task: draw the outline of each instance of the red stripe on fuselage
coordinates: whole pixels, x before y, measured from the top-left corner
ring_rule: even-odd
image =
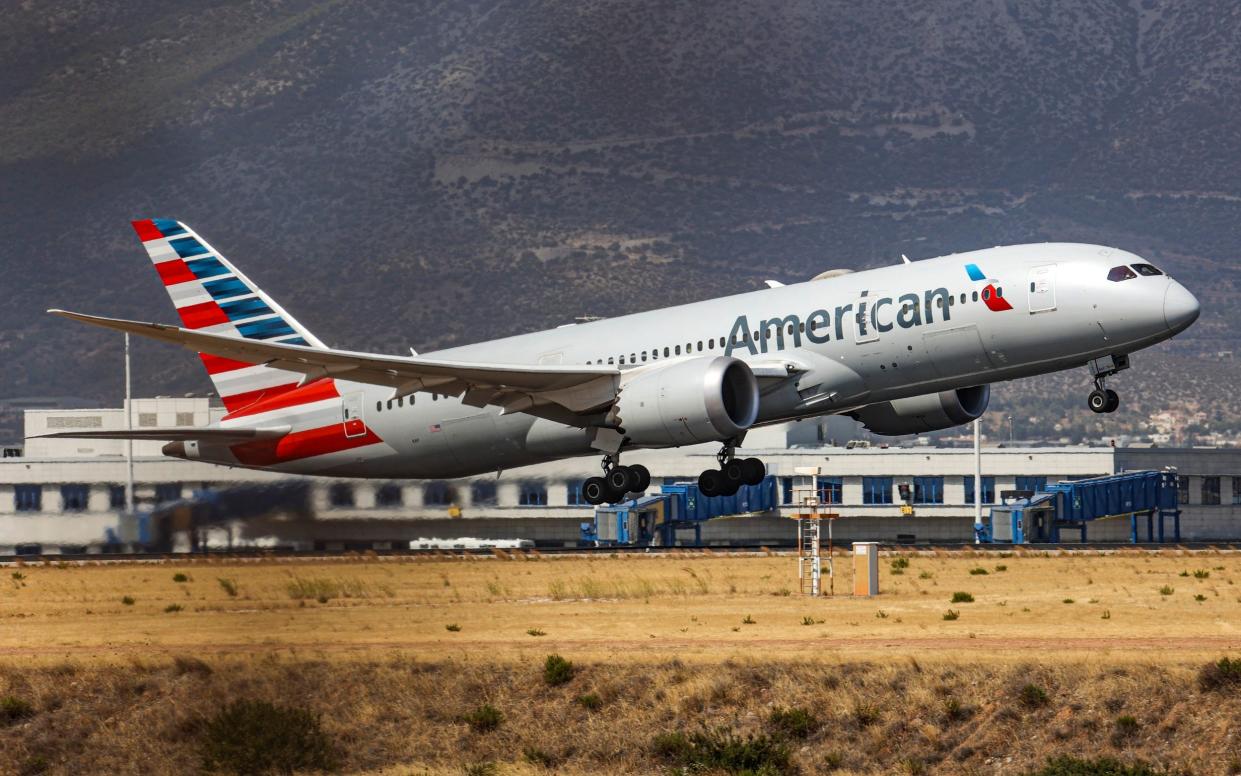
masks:
[[[205,353],[199,353],[200,358],[209,375],[214,375],[226,372],[249,367],[255,365],[251,363],[238,361]]]
[[[151,219],[131,221],[132,226],[142,242],[163,238],[163,234],[156,228]]]
[[[277,440],[263,440],[232,446],[231,450],[241,464],[252,466],[269,466],[352,449],[383,442],[372,430],[366,428],[365,433],[350,437],[346,436],[343,423],[334,423],[328,426],[290,433]]]
[[[166,287],[195,280],[195,276],[180,258],[155,264],[155,267]]]
[[[229,318],[215,301],[210,301],[202,303],[178,308],[178,312],[185,326],[191,329],[197,329],[229,322]]]
[[[230,397],[221,397],[230,413],[223,419],[228,420],[340,397],[334,382],[331,378],[322,378],[299,388],[294,383],[265,389],[247,394],[240,394]],[[250,397],[248,403],[242,404],[239,400],[243,397]]]

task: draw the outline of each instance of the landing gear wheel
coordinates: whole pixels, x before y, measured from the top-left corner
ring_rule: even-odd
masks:
[[[631,487],[635,482],[636,478],[631,472],[629,467],[621,466],[614,466],[605,476],[608,487],[614,492],[618,493],[622,496],[626,493],[631,491]]]
[[[1101,389],[1095,389],[1088,395],[1088,405],[1091,410],[1096,413],[1101,413],[1108,412],[1108,408],[1110,401],[1106,391]]]
[[[709,469],[702,472],[698,479],[698,486],[701,494],[708,497],[713,497],[719,495],[721,490],[725,483],[723,473],[719,470],[713,469]]]
[[[610,491],[605,480],[601,477],[591,477],[586,479],[582,486],[582,495],[584,500],[591,506],[597,506],[608,500],[607,496],[610,495]]]
[[[651,476],[649,470],[643,465],[637,464],[629,467],[631,471],[636,475],[636,487],[631,488],[632,492],[644,492],[649,488],[651,481]]]
[[[1119,408],[1120,400],[1118,394],[1113,390],[1107,388],[1104,392],[1107,398],[1107,402],[1104,411],[1106,413],[1110,413],[1114,412]]]
[[[725,481],[718,494],[718,495],[726,497],[732,496],[736,494],[742,486],[742,482],[739,480],[732,481],[725,479]]]
[[[743,484],[751,486],[760,484],[766,475],[766,467],[760,459],[751,457],[741,461],[742,471],[742,480]]]
[[[722,472],[724,480],[729,486],[733,488],[732,492],[735,493],[744,480],[744,469],[742,461],[736,459],[732,459],[723,465]]]

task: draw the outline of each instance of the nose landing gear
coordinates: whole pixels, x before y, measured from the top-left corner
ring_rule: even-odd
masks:
[[[588,478],[582,485],[582,495],[587,504],[594,506],[604,503],[620,503],[628,493],[641,493],[650,486],[651,476],[648,469],[641,465],[623,466],[619,464],[617,456],[607,455],[603,460],[604,476]]]
[[[1118,409],[1120,402],[1118,394],[1113,390],[1106,388],[1105,382],[1106,378],[1130,367],[1128,355],[1118,355],[1094,360],[1089,363],[1089,367],[1092,374],[1095,388],[1088,396],[1088,406],[1094,413],[1111,413]]]
[[[758,458],[738,459],[734,457],[735,445],[725,444],[717,456],[720,465],[720,469],[709,469],[702,472],[698,479],[699,490],[705,497],[735,495],[742,485],[758,485],[766,474],[765,464]]]

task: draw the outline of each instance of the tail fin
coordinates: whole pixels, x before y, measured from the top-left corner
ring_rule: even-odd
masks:
[[[166,219],[147,219],[132,222],[171,298],[185,327],[229,336],[321,348],[325,345],[193,231],[180,222]],[[227,410],[232,413],[255,402],[296,388],[303,378],[301,374],[204,354],[199,354]]]

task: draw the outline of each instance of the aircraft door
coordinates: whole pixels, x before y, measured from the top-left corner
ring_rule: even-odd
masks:
[[[1056,309],[1055,286],[1055,263],[1032,268],[1029,272],[1028,277],[1029,309],[1031,313],[1052,311]]]
[[[364,401],[362,392],[354,392],[342,397],[343,424],[345,436],[349,439],[365,435],[367,429],[364,421],[363,410]]]

